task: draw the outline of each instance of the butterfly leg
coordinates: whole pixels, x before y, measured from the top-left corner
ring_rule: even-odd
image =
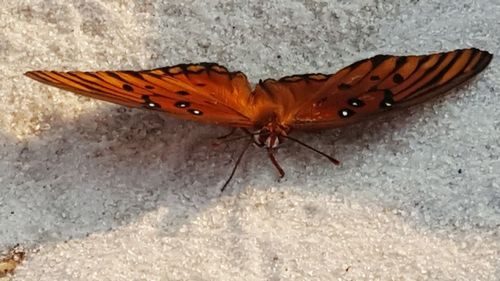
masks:
[[[237,159],[232,171],[229,177],[226,181],[222,187],[220,191],[223,192],[230,182],[234,175],[238,166],[242,159],[245,153],[248,149],[252,143],[253,142],[248,142],[247,144],[242,151]]]
[[[230,132],[227,134],[217,137],[217,140],[222,140],[227,138],[234,134],[237,129],[238,128],[232,128]]]
[[[247,136],[242,136],[231,138],[229,138],[230,136],[234,134],[237,129],[238,128],[232,128],[230,132],[227,134],[216,138],[216,142],[215,140],[212,144],[215,148],[216,147],[224,143],[226,143],[244,138]]]
[[[268,155],[271,161],[275,167],[278,171],[280,178],[280,179],[284,177],[285,173],[284,171],[279,164],[276,159],[273,153],[273,149],[272,148],[268,148]]]

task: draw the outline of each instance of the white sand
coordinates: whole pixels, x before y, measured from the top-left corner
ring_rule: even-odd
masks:
[[[3,0],[0,9],[0,251],[18,243],[29,249],[27,259],[18,270],[14,280],[450,280],[500,280],[500,60],[500,4],[499,0],[353,1],[252,1],[207,1],[49,0]],[[482,48],[497,56],[487,70],[475,80],[443,98],[395,115],[393,119],[359,124],[341,132],[342,139],[335,141],[340,131],[295,135],[304,141],[343,160],[339,168],[291,143],[284,144],[277,156],[287,172],[285,181],[276,182],[276,173],[261,149],[253,148],[245,158],[227,192],[219,197],[219,188],[228,175],[243,142],[212,148],[213,137],[226,133],[226,129],[177,120],[154,112],[127,109],[74,95],[41,84],[22,76],[23,71],[37,69],[78,70],[154,68],[184,62],[213,61],[247,73],[253,83],[262,78],[309,72],[332,72],[354,61],[380,53],[419,54],[465,47]]]

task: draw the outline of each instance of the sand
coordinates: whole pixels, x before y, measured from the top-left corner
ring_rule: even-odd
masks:
[[[500,4],[498,0],[429,1],[207,1],[3,0],[0,11],[0,252],[18,243],[27,250],[26,258],[12,280],[500,280],[500,62]],[[476,46],[497,56],[483,74],[445,97],[396,114],[388,119],[378,119],[341,130],[329,130],[319,133],[299,133],[294,136],[343,161],[339,167],[291,143],[284,143],[276,155],[287,174],[280,182],[263,149],[251,148],[225,193],[218,191],[227,177],[244,142],[213,147],[214,138],[229,131],[224,128],[184,121],[154,112],[133,110],[67,93],[36,82],[22,75],[25,71],[37,69],[76,70],[145,69],[189,62],[212,61],[246,73],[253,84],[264,78],[314,72],[331,73],[352,62],[378,54],[422,54]]]

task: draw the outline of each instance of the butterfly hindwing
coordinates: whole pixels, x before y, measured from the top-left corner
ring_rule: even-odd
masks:
[[[250,118],[251,114],[248,110],[248,104],[251,92],[247,77],[242,72],[230,72],[224,67],[211,63],[202,63],[198,64],[185,64],[169,67],[143,71],[112,71],[80,72],[32,71],[25,74],[30,77],[46,84],[87,96],[130,107],[139,107],[163,111],[185,119],[236,127],[251,127],[253,123]]]

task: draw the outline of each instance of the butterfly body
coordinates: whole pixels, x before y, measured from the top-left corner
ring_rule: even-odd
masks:
[[[417,56],[403,56],[379,55],[354,63],[333,74],[309,74],[288,76],[277,80],[269,79],[259,82],[253,91],[246,76],[241,72],[230,72],[224,67],[214,63],[182,64],[174,66],[142,71],[108,71],[86,72],[30,71],[25,74],[38,81],[83,95],[126,106],[158,110],[180,118],[242,129],[250,135],[255,144],[267,148],[269,156],[281,175],[284,174],[273,155],[273,149],[287,138],[319,152],[288,135],[293,130],[314,130],[339,127],[374,118],[390,110],[409,107],[445,93],[470,79],[487,67],[493,57],[490,53],[473,48]],[[334,163],[338,161],[322,153]]]
[[[264,147],[272,149],[278,147],[278,145],[284,141],[284,137],[288,136],[289,128],[283,126],[276,123],[269,123],[268,125],[258,130],[253,133],[254,137],[254,141],[257,146]]]

